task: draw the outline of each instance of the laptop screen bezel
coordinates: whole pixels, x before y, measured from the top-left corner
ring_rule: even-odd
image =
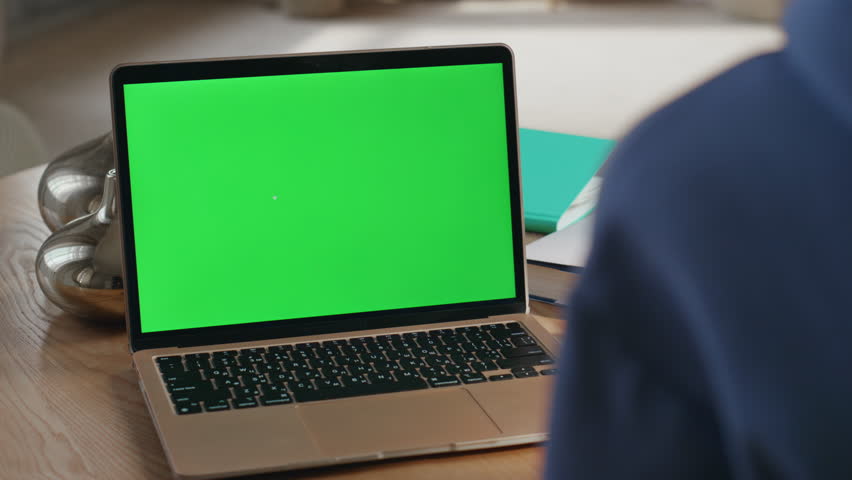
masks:
[[[513,55],[509,47],[501,44],[490,45],[363,51],[184,61],[174,62],[118,65],[112,72],[110,82],[112,103],[116,168],[118,180],[118,207],[120,212],[127,327],[131,351],[153,348],[205,345],[365,330],[479,318],[490,316],[527,312],[527,304],[518,134]],[[259,76],[438,66],[447,66],[498,63],[503,64],[503,77],[508,167],[509,171],[515,277],[515,294],[514,298],[361,313],[279,320],[143,333],[141,327],[133,221],[132,201],[124,99],[124,86],[128,84]]]

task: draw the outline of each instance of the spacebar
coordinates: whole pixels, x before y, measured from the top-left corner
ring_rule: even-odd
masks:
[[[370,395],[401,392],[428,388],[426,382],[420,379],[402,382],[375,384],[356,385],[345,387],[293,392],[297,402],[305,402],[334,399]]]

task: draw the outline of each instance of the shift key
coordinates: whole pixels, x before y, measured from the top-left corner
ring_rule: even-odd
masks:
[[[537,345],[531,345],[529,346],[524,346],[512,348],[506,348],[501,350],[501,353],[507,358],[512,358],[524,356],[541,355],[545,353],[543,349]]]
[[[548,365],[554,363],[552,359],[546,355],[532,355],[528,356],[524,356],[499,360],[496,362],[501,369],[510,369],[520,367],[528,367],[540,365]]]

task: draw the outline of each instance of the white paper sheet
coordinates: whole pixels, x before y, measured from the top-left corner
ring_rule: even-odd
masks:
[[[595,215],[591,214],[571,225],[529,244],[526,249],[527,259],[561,265],[577,267],[584,267],[586,263],[592,242],[592,235]]]

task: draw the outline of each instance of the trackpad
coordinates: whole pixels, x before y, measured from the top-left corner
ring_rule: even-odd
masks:
[[[332,456],[340,457],[432,447],[439,447],[459,442],[490,438],[499,435],[500,431],[479,405],[464,388],[448,390],[429,390],[387,395],[379,395],[301,405],[301,412],[306,426],[323,452]]]

